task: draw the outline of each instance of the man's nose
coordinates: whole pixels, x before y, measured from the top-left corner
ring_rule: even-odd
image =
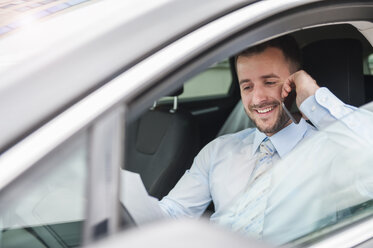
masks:
[[[259,86],[258,87],[254,87],[252,94],[253,98],[253,102],[254,104],[258,104],[262,102],[267,100],[268,98],[267,92],[266,91],[263,87]]]

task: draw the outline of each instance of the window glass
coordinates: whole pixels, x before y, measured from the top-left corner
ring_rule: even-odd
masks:
[[[221,62],[213,65],[203,72],[197,75],[185,83],[184,87],[184,91],[180,98],[189,98],[194,97],[209,96],[224,95],[228,94],[232,80],[229,63],[227,60]]]
[[[366,110],[360,109],[334,123],[327,128],[318,132],[310,138],[306,139],[273,168],[273,196],[271,200],[275,203],[272,211],[283,211],[283,217],[276,222],[277,232],[273,232],[269,239],[277,244],[300,238],[297,243],[308,242],[332,231],[373,214],[373,170],[372,166],[373,160],[373,133],[370,128],[373,124],[373,114]]]
[[[368,60],[369,74],[372,75],[373,75],[373,54],[372,54],[368,56]]]
[[[196,97],[201,97],[218,96],[227,95],[231,86],[232,81],[232,77],[228,60],[224,60],[211,66],[204,71],[198,74],[184,83],[184,91],[179,97],[179,99],[188,99]],[[167,100],[172,99],[171,97],[164,97],[160,100]]]
[[[1,247],[74,247],[81,244],[82,230],[83,222],[85,215],[85,192],[87,168],[86,156],[87,152],[86,142],[85,138],[81,137],[42,160],[32,172],[24,177],[12,187],[1,193],[0,197],[1,205],[0,213],[1,243]]]

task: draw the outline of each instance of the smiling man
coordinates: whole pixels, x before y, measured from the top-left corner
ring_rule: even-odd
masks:
[[[191,169],[187,171],[170,193],[160,201],[161,208],[172,217],[200,217],[212,200],[216,210],[211,216],[212,221],[217,222],[234,230],[259,238],[270,236],[276,233],[282,233],[281,225],[272,225],[287,217],[280,211],[275,211],[282,201],[271,202],[270,188],[273,187],[271,169],[275,164],[316,131],[315,127],[307,123],[305,119],[301,118],[298,124],[293,123],[280,104],[291,97],[291,92],[296,92],[296,103],[303,116],[307,117],[316,127],[323,127],[351,112],[353,108],[346,105],[338,99],[326,88],[320,88],[312,77],[305,72],[301,70],[301,62],[299,49],[294,39],[289,36],[284,36],[245,50],[236,56],[236,67],[244,109],[249,117],[255,124],[257,128],[247,129],[236,133],[222,136],[214,140],[204,147],[195,159]],[[323,99],[321,103],[316,99]],[[290,200],[285,197],[284,202]]]
[[[237,56],[236,63],[237,73],[239,80],[242,101],[246,112],[257,128],[268,136],[271,136],[291,123],[290,119],[282,108],[281,103],[294,87],[300,92],[297,101],[298,107],[308,97],[314,94],[319,87],[316,83],[308,74],[303,71],[299,71],[301,62],[299,51],[295,42],[291,37],[283,37],[246,50],[241,53]],[[292,77],[289,76],[296,72]],[[302,85],[298,85],[300,81]]]
[[[283,81],[290,76],[290,67],[281,50],[274,47],[270,47],[259,53],[249,54],[244,53],[238,57],[236,61],[242,100],[246,112],[257,128],[268,136],[271,136],[291,123],[290,119],[281,107],[281,93],[283,85]],[[285,65],[280,67],[275,65]]]

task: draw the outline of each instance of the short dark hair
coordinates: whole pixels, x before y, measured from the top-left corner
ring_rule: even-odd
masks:
[[[301,69],[302,63],[301,53],[298,45],[296,41],[293,37],[289,35],[285,35],[265,42],[255,46],[247,48],[239,53],[235,56],[235,62],[237,62],[238,57],[243,56],[247,57],[253,55],[258,54],[262,52],[266,49],[270,47],[278,48],[283,52],[285,59],[289,62],[290,66],[289,71],[293,73]]]

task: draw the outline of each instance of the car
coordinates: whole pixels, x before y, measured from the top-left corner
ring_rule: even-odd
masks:
[[[0,137],[0,185],[1,247],[24,247],[131,246],[181,246],[186,238],[190,245],[202,247],[233,244],[238,246],[269,247],[280,245],[287,247],[366,247],[372,246],[372,196],[369,165],[373,159],[369,153],[373,136],[368,129],[372,125],[373,95],[373,26],[372,21],[373,1],[265,0],[261,1],[239,0],[172,1],[58,0],[0,0],[0,73],[2,80],[0,88],[0,113],[2,117]],[[191,164],[198,151],[215,137],[252,127],[241,106],[234,57],[242,49],[285,34],[293,36],[302,48],[305,70],[311,74],[321,86],[326,86],[346,103],[359,107],[352,114],[322,130],[299,149],[308,154],[306,160],[293,151],[277,168],[302,164],[294,169],[296,179],[307,178],[316,193],[313,202],[301,202],[296,206],[286,206],[285,211],[297,213],[287,224],[292,235],[278,243],[252,240],[219,228],[203,220],[177,221],[148,220],[140,225],[120,198],[124,191],[121,173],[125,170],[139,173],[148,193],[159,199],[168,193]],[[355,120],[365,124],[367,130],[349,130],[343,123]],[[321,210],[316,219],[307,218],[316,207]],[[207,218],[213,209],[211,205],[205,213]],[[303,192],[296,192],[295,197],[300,197]],[[218,242],[213,242],[214,236],[219,236]],[[294,180],[293,186],[302,181]],[[319,169],[313,170],[316,163]]]

